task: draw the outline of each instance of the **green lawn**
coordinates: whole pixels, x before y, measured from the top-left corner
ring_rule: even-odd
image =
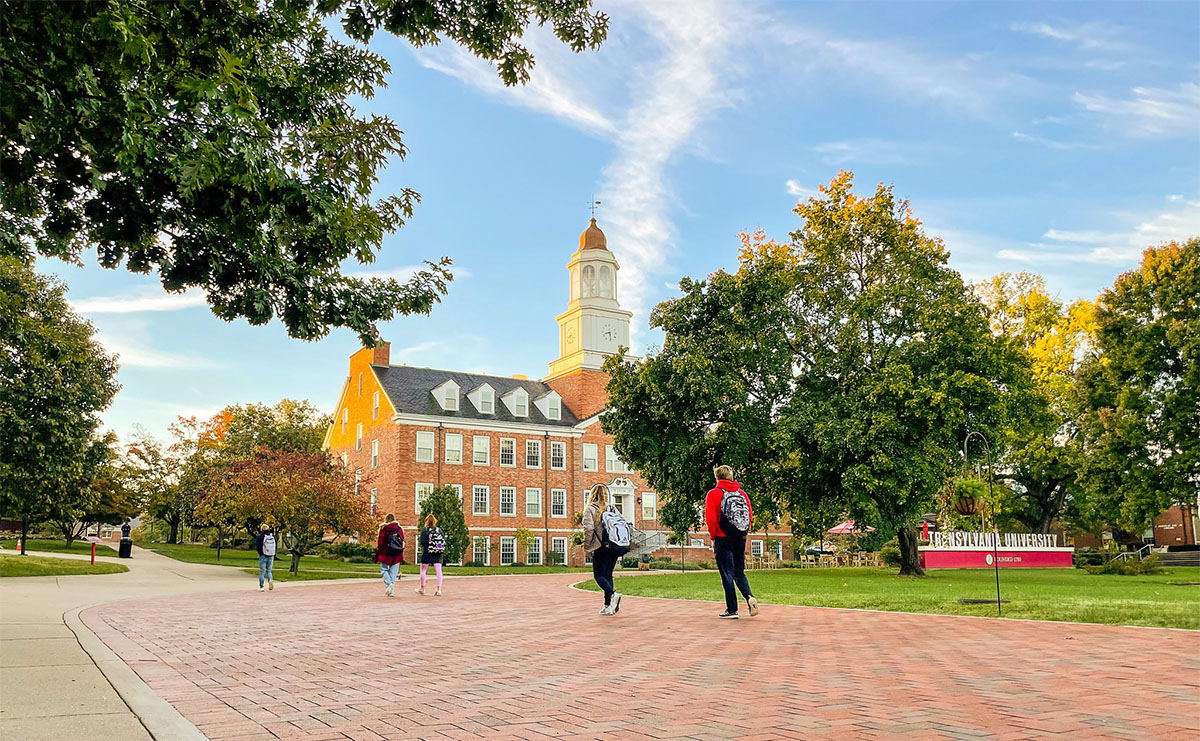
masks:
[[[1200,568],[1174,568],[1150,577],[1090,575],[1078,569],[1012,569],[1000,573],[1002,598],[1012,602],[1002,605],[1004,617],[1200,629],[1200,586],[1178,586],[1170,582],[1200,582]],[[838,607],[960,615],[995,615],[995,605],[961,605],[959,599],[995,599],[995,576],[992,570],[937,570],[922,578],[900,577],[890,570],[874,568],[838,568],[834,569],[787,569],[747,572],[752,589],[761,603]],[[716,572],[617,577],[617,591],[632,595],[716,601],[723,600],[720,582]],[[591,580],[579,586],[597,591]]]
[[[7,577],[51,576],[87,574],[107,574],[127,572],[128,568],[120,563],[100,562],[92,565],[89,561],[48,557],[0,554],[0,578]]]
[[[91,542],[75,540],[68,550],[64,539],[40,539],[30,538],[27,542],[26,547],[27,551],[39,551],[44,552],[90,554],[91,550]],[[0,546],[7,551],[19,552],[19,539],[12,538],[0,540]],[[96,555],[116,556],[116,550],[105,544],[96,544]]]

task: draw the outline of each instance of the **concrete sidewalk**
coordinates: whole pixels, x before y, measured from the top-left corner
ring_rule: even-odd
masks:
[[[0,720],[0,738],[58,741],[65,738],[164,739],[204,738],[196,728],[152,690],[125,663],[78,621],[79,610],[107,602],[201,593],[257,590],[257,579],[236,568],[184,563],[135,547],[132,559],[119,561],[131,570],[122,574],[8,578],[0,580]],[[34,555],[62,558],[89,558],[73,554],[29,552]],[[117,560],[115,551],[102,549],[113,555],[101,555],[98,547],[97,560]]]

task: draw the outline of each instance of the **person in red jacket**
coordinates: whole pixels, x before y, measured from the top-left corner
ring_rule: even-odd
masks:
[[[717,485],[707,493],[705,508],[706,525],[712,541],[715,558],[725,594],[726,610],[719,617],[723,619],[738,619],[738,603],[736,587],[747,600],[749,613],[752,617],[758,615],[758,604],[750,589],[745,573],[745,557],[746,537],[752,517],[752,511],[749,499],[736,480],[731,467],[722,465],[713,468]],[[727,492],[739,493],[745,502],[745,530],[737,532],[726,522],[729,533],[722,529],[722,502]]]
[[[375,557],[375,561],[379,563],[381,575],[385,584],[385,594],[391,598],[395,593],[395,584],[399,577],[399,567],[403,560],[404,535],[393,514],[389,513],[385,519],[385,523],[381,528],[379,533]]]

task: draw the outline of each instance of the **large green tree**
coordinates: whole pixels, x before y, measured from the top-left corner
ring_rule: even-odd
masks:
[[[449,259],[432,262],[407,280],[346,275],[342,265],[374,263],[385,236],[405,223],[420,196],[410,189],[376,198],[372,192],[380,166],[406,154],[398,125],[387,117],[358,114],[353,98],[370,98],[390,73],[388,62],[362,44],[381,28],[419,46],[448,39],[495,63],[506,85],[525,81],[534,60],[518,40],[530,24],[548,25],[576,52],[603,42],[608,18],[590,11],[588,0],[231,0],[28,2],[0,4],[0,254],[26,256],[33,252],[75,262],[92,247],[101,266],[157,274],[165,290],[202,289],[216,316],[262,324],[277,316],[294,338],[317,339],[334,327],[349,327],[368,343],[377,339],[375,324],[399,314],[427,313],[447,289]],[[339,41],[325,21],[339,16],[351,42]]]
[[[54,278],[38,275],[28,259],[0,254],[0,511],[6,517],[26,523],[48,517],[56,498],[87,479],[87,473],[97,462],[95,444],[102,411],[109,406],[118,388],[116,362],[93,337],[94,327],[71,310],[65,298],[66,285]]]
[[[438,525],[443,531],[446,542],[446,549],[444,553],[444,560],[449,563],[461,562],[471,542],[463,511],[463,502],[457,489],[447,485],[434,488],[433,492],[422,500],[418,521],[418,529],[423,526],[425,517],[432,513],[437,519]]]
[[[1176,503],[1196,503],[1200,492],[1200,237],[1181,244],[1174,242],[1146,249],[1140,267],[1123,274],[1097,299],[1096,336],[1100,354],[1085,365],[1081,378],[1088,409],[1083,421],[1088,457],[1083,480],[1098,501],[1098,509],[1106,520],[1132,532],[1140,532],[1164,509]]]

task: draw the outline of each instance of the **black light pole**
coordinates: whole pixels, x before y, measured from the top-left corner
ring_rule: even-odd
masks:
[[[964,441],[963,448],[964,461],[970,462],[967,456],[968,443],[973,436],[983,442],[987,458],[989,499],[992,503],[993,528],[995,537],[993,541],[993,564],[995,573],[997,613],[998,617],[1002,617],[1001,606],[1001,594],[1000,590],[998,554],[999,531],[996,524],[994,498],[992,487],[993,471],[990,445],[985,437],[977,431],[969,431]]]

